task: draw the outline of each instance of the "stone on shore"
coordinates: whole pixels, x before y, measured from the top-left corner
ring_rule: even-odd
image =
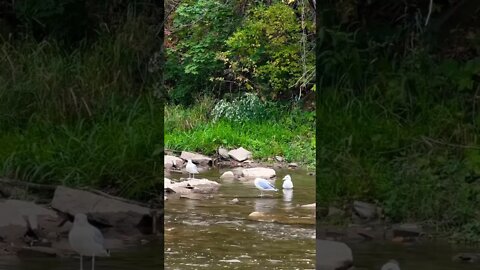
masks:
[[[230,152],[226,149],[221,147],[219,148],[218,149],[218,153],[221,158],[225,159],[229,159],[230,157],[228,153]]]
[[[92,219],[99,223],[119,229],[126,229],[138,227],[142,222],[145,219],[151,218],[150,213],[150,209],[136,204],[127,202],[118,198],[111,196],[103,196],[87,191],[74,189],[62,186],[58,186],[56,190],[51,204],[53,209],[69,214],[73,216],[78,213],[88,213]]]
[[[191,159],[192,161],[193,162],[201,166],[211,166],[212,164],[212,159],[209,157],[198,153],[194,153],[185,151],[182,151],[180,158],[184,160],[188,160]]]
[[[3,241],[8,242],[10,241],[15,242],[25,234],[29,228],[37,231],[39,228],[39,220],[48,219],[57,219],[57,214],[53,211],[42,206],[34,204],[33,202],[22,201],[18,200],[6,200],[0,202],[0,237]]]
[[[164,158],[164,165],[166,169],[170,169],[173,167],[177,168],[181,168],[184,164],[184,160],[175,156],[167,155],[165,155]]]
[[[354,201],[353,207],[355,212],[360,218],[368,220],[374,219],[377,215],[377,209],[376,205],[369,203],[358,201]]]
[[[228,155],[232,158],[237,161],[242,162],[252,157],[252,153],[242,147],[235,149],[228,152]]]

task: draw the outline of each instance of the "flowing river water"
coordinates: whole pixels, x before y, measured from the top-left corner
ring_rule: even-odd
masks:
[[[222,171],[213,169],[198,176],[219,182],[221,186],[218,192],[211,199],[203,200],[193,200],[181,198],[169,199],[165,202],[165,269],[172,270],[207,269],[211,270],[218,269],[315,269],[315,224],[281,222],[265,222],[249,220],[248,215],[253,212],[261,212],[276,216],[281,220],[314,220],[314,210],[300,207],[302,205],[315,203],[315,177],[302,170],[277,170],[277,179],[275,185],[280,190],[276,193],[265,193],[262,198],[259,191],[254,187],[253,181],[223,180],[218,179]],[[281,190],[282,179],[285,174],[290,174],[293,180],[294,188],[292,194]],[[177,175],[172,175],[177,179],[185,176]],[[239,199],[237,203],[230,202],[235,198]]]
[[[154,242],[144,245],[138,245],[111,251],[111,257],[107,258],[95,258],[95,269],[101,270],[105,269],[120,270],[130,270],[134,269],[143,270],[153,270],[162,269],[163,263],[163,252],[161,243],[155,243]],[[0,270],[79,270],[79,261],[78,257],[36,257],[26,256],[22,257],[12,256],[0,256]],[[87,270],[91,269],[91,262],[90,258],[83,258],[83,269]]]
[[[382,265],[391,259],[395,259],[399,262],[401,269],[416,270],[424,270],[428,269],[441,270],[467,270],[480,269],[480,262],[459,262],[452,260],[453,256],[460,253],[478,253],[480,250],[478,247],[472,247],[452,245],[445,242],[427,242],[409,245],[392,243],[375,243],[366,243],[348,244],[352,248],[356,270],[380,270]]]

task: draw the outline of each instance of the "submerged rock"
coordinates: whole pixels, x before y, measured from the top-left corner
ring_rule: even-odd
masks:
[[[242,162],[252,157],[252,153],[242,147],[235,149],[228,152],[228,155],[232,158],[237,161]]]
[[[301,205],[302,208],[313,209],[317,208],[316,207],[316,203],[312,203],[312,204]]]
[[[474,263],[479,262],[480,257],[480,253],[461,253],[453,256],[452,259],[455,262],[461,262]]]
[[[212,159],[209,157],[198,153],[194,153],[185,151],[182,151],[180,158],[184,160],[188,160],[191,159],[192,161],[193,162],[201,166],[211,166],[212,164]]]
[[[335,241],[316,239],[316,257],[317,265],[316,269],[323,270],[332,270],[349,269],[353,264],[353,259],[352,250],[344,243]]]
[[[274,169],[262,167],[254,167],[256,168],[251,168],[243,169],[242,172],[242,176],[247,179],[264,178],[268,179],[273,178],[276,176],[276,173]]]
[[[231,171],[227,171],[223,173],[220,177],[220,179],[234,179],[235,177],[234,173]]]
[[[391,260],[389,261],[385,264],[382,266],[381,270],[400,270],[399,263],[395,260]]]

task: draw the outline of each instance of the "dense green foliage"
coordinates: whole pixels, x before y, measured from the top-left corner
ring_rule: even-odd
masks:
[[[248,4],[240,1],[202,0],[200,1],[183,1],[173,13],[171,22],[166,26],[169,33],[167,45],[166,78],[170,100],[175,103],[190,104],[198,97],[206,94],[220,97],[227,92],[241,93],[251,91],[269,99],[292,98],[298,94],[300,87],[305,94],[312,91],[314,77],[312,72],[314,68],[313,35],[314,31],[312,13],[307,4],[303,7],[287,4],[281,1],[271,1],[269,5],[259,2]],[[302,13],[304,26],[302,30]]]
[[[0,28],[10,30],[0,42],[0,130],[0,176],[33,182],[102,188],[118,194],[141,199],[153,198],[162,188],[160,148],[163,136],[162,104],[152,93],[158,88],[159,64],[156,58],[162,43],[157,34],[159,23],[152,14],[160,13],[159,9],[144,1],[150,11],[146,13],[146,7],[134,1],[129,3],[118,1],[110,5],[78,0],[41,2],[29,1],[15,1],[15,6],[6,6],[4,10],[10,16],[0,22]]]
[[[311,107],[314,77],[313,11],[307,1],[251,1],[199,0],[195,1],[170,1],[171,17],[166,26],[166,67],[165,76],[169,103],[165,108],[165,147],[170,149],[196,151],[209,155],[215,153],[218,147],[223,146],[228,148],[243,147],[253,152],[254,158],[265,160],[276,155],[285,156],[287,160],[303,163],[311,167],[315,164],[315,115],[305,104]]]
[[[480,239],[479,214],[475,207],[480,203],[480,180],[479,167],[480,148],[478,141],[480,118],[478,107],[478,96],[480,68],[480,59],[468,37],[456,41],[472,49],[467,53],[450,54],[450,43],[436,44],[433,33],[422,27],[413,28],[408,23],[409,16],[399,19],[398,24],[388,20],[396,15],[393,8],[389,16],[378,19],[379,11],[370,10],[370,18],[377,18],[376,24],[352,26],[357,22],[356,18],[343,19],[343,24],[335,20],[346,11],[339,6],[333,6],[335,11],[323,14],[323,24],[318,58],[320,103],[317,107],[319,119],[317,186],[318,198],[323,202],[344,204],[355,199],[376,202],[383,207],[388,218],[395,222],[414,221],[432,225],[437,229],[451,233],[458,240],[476,241]],[[353,10],[360,7],[350,3]]]

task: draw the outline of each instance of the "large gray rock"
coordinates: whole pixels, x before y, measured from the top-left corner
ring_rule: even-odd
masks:
[[[242,147],[235,149],[228,152],[228,155],[232,158],[237,161],[242,162],[252,157],[252,153]]]
[[[31,202],[16,200],[7,200],[3,201],[0,201],[0,238],[4,239],[4,241],[16,241],[18,238],[23,236],[29,227],[33,230],[38,231],[39,227],[39,220],[50,219],[56,220],[58,217],[55,211],[53,211],[42,206],[37,205]]]
[[[270,168],[258,167],[254,167],[256,168],[251,168],[243,169],[242,172],[242,177],[246,178],[247,179],[264,178],[268,179],[273,178],[276,176],[276,171]]]
[[[201,154],[184,151],[182,151],[180,158],[184,160],[188,160],[191,159],[192,161],[193,162],[201,166],[211,166],[212,164],[212,160],[211,158]]]
[[[165,168],[170,169],[173,167],[177,168],[181,168],[183,166],[184,162],[184,160],[175,156],[167,155],[165,155],[164,158],[164,164]]]
[[[150,218],[150,209],[133,203],[127,202],[125,200],[111,196],[104,196],[88,191],[73,189],[62,186],[58,186],[54,193],[54,197],[51,204],[54,209],[74,216],[76,213],[88,213],[92,219],[98,222],[121,230],[124,229],[134,228],[140,225],[143,219],[147,219]]]
[[[316,239],[316,254],[317,270],[332,270],[349,269],[353,264],[353,258],[352,251],[345,243],[334,241]]]

